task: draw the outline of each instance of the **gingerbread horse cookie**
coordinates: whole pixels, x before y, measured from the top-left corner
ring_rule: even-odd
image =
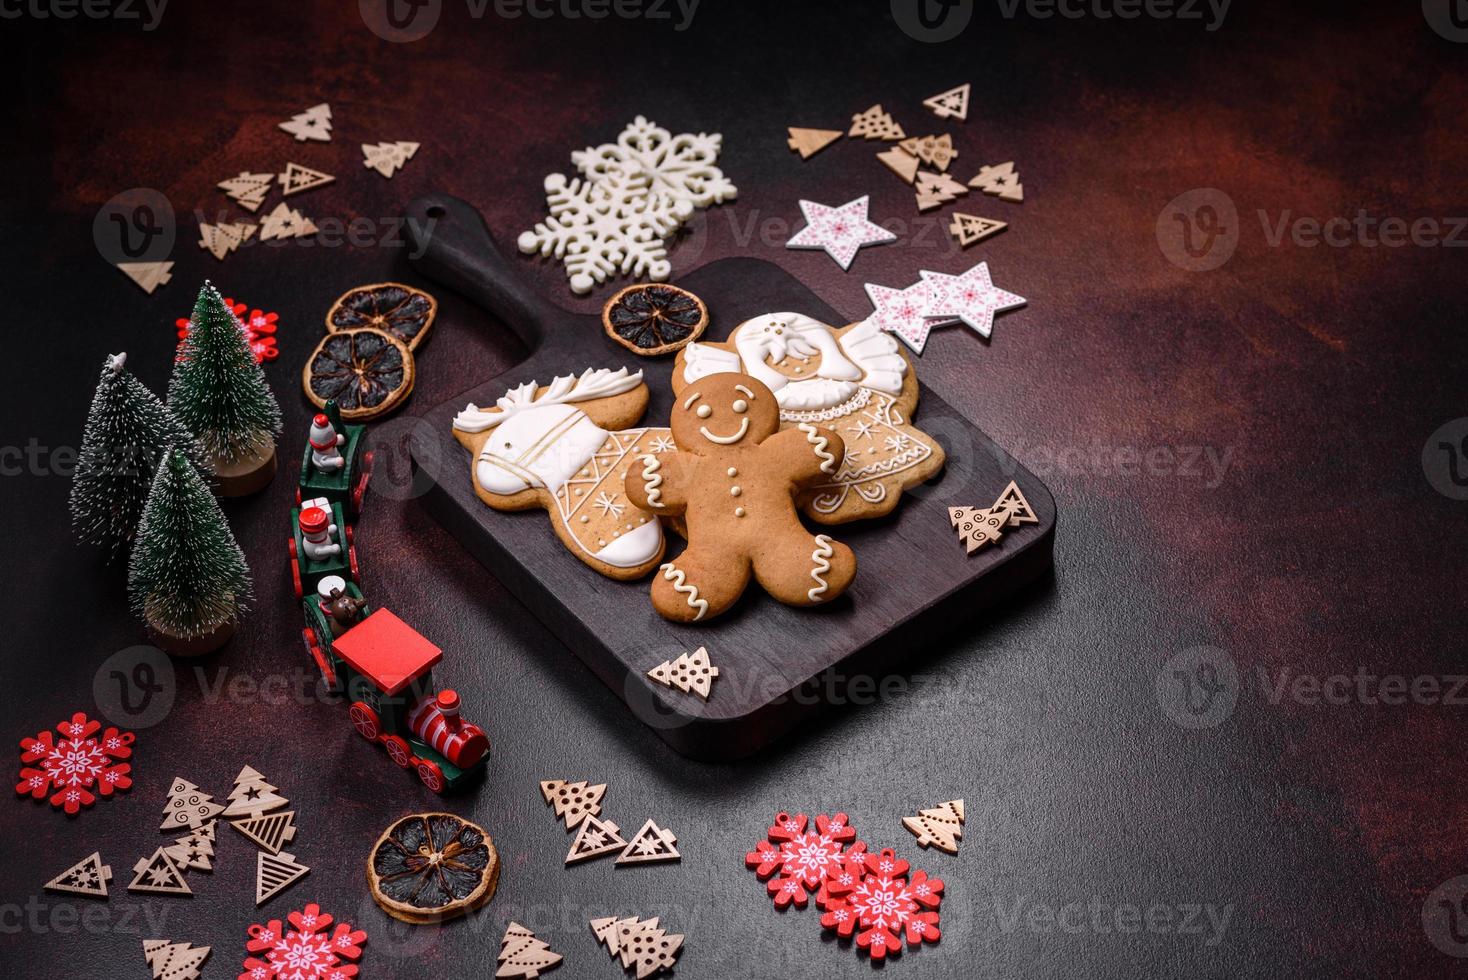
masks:
[[[578,559],[607,577],[628,581],[645,575],[660,563],[666,545],[658,518],[625,498],[623,484],[633,459],[673,452],[676,447],[668,429],[628,428],[642,416],[650,395],[640,373],[622,370],[589,369],[580,375],[559,376],[543,387],[532,381],[511,389],[487,410],[471,404],[453,420],[454,437],[471,452],[471,474],[477,496],[493,509],[508,511],[542,508],[549,513],[556,535]]]
[[[771,390],[751,376],[719,372],[688,385],[681,391],[672,411],[671,428],[678,452],[640,455],[625,482],[627,496],[636,506],[663,516],[684,515],[689,547],[675,559],[660,565],[651,589],[653,605],[664,618],[679,622],[707,622],[730,608],[752,578],[781,603],[808,607],[840,597],[856,575],[856,558],[851,549],[823,534],[813,535],[801,524],[794,497],[802,488],[830,478],[844,454],[842,437],[811,423],[780,431],[779,406]]]
[[[692,342],[679,353],[672,380],[675,393],[712,374],[730,372],[752,375],[772,390],[779,404],[782,427],[819,424],[842,434],[847,449],[835,471],[803,492],[799,502],[805,514],[819,523],[832,524],[885,515],[897,505],[903,491],[934,476],[944,466],[945,454],[936,441],[910,423],[920,395],[914,371],[895,339],[868,320],[837,329],[803,314],[785,312],[760,315],[740,323],[723,342]]]

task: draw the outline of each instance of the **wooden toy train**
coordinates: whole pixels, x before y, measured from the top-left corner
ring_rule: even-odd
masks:
[[[334,403],[328,402],[324,412],[314,417],[297,487],[297,505],[293,510],[289,557],[294,589],[304,614],[303,643],[330,690],[346,695],[352,724],[365,739],[382,746],[395,764],[413,771],[435,793],[453,788],[485,769],[490,742],[481,728],[459,718],[459,696],[450,689],[436,690],[431,671],[442,658],[442,651],[387,609],[372,610],[362,591],[351,520],[360,515],[372,468],[372,454],[364,448],[364,426],[344,424]]]

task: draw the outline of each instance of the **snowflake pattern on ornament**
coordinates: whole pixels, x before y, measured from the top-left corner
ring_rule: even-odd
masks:
[[[851,876],[850,866],[865,853],[865,844],[854,840],[856,832],[849,824],[846,814],[817,815],[815,831],[809,830],[809,818],[805,815],[780,812],[767,832],[768,840],[759,842],[755,850],[746,854],[746,866],[754,870],[759,878],[766,881],[767,890],[777,908],[784,908],[791,904],[804,909],[809,899],[809,890],[817,889],[817,905],[823,909],[831,899],[829,884],[843,875]]]
[[[722,142],[721,134],[676,134],[639,115],[618,137],[616,142],[573,152],[571,157],[578,170],[591,181],[598,183],[617,175],[645,178],[650,193],[665,195],[692,208],[703,208],[736,198],[738,190],[716,165]]]
[[[358,968],[354,963],[343,964],[342,960],[358,961],[367,938],[365,931],[355,930],[347,923],[339,923],[329,935],[324,932],[333,922],[332,915],[321,913],[318,904],[308,904],[303,910],[290,913],[287,918],[291,928],[285,928],[278,918],[263,925],[250,925],[247,951],[253,955],[245,959],[239,980],[348,980],[357,976]]]
[[[517,244],[522,253],[554,257],[563,263],[573,292],[582,295],[615,274],[645,276],[654,281],[665,281],[671,272],[665,239],[678,229],[692,212],[692,204],[667,195],[649,192],[645,176],[625,174],[617,171],[598,181],[569,178],[562,174],[552,174],[545,179],[548,217],[529,231],[520,234]]]
[[[981,262],[959,275],[951,275],[923,270],[919,273],[930,287],[929,300],[923,311],[926,317],[935,318],[941,317],[957,319],[986,338],[991,336],[995,314],[1026,305],[1026,299],[994,285],[986,262]]]
[[[869,196],[863,196],[840,206],[833,207],[806,200],[799,200],[799,206],[807,224],[787,241],[786,247],[792,249],[822,249],[844,270],[849,269],[859,249],[864,246],[885,244],[896,240],[897,236],[868,218]]]
[[[34,738],[25,738],[20,741],[22,767],[16,789],[18,795],[29,795],[38,800],[50,794],[50,803],[70,816],[76,815],[82,807],[93,805],[97,794],[108,798],[116,791],[129,789],[132,784],[130,764],[115,761],[130,758],[135,735],[109,726],[99,739],[96,734],[102,727],[100,722],[88,719],[85,713],[78,712],[55,727],[62,737],[58,742],[50,731],[42,731]]]
[[[849,892],[831,902],[821,920],[822,925],[846,939],[856,932],[856,945],[877,960],[901,952],[903,939],[911,946],[938,941],[941,937],[938,909],[941,904],[943,882],[919,870],[908,877],[909,863],[896,857],[891,849],[863,857],[863,877]]]

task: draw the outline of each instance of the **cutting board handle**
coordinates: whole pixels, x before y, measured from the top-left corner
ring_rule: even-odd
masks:
[[[420,274],[461,293],[505,323],[532,352],[541,344],[545,326],[557,315],[566,315],[537,295],[504,257],[479,212],[469,203],[451,195],[436,193],[416,197],[407,208],[406,233],[411,243],[409,264]]]

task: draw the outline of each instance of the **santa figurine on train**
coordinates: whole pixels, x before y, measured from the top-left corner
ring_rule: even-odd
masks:
[[[313,418],[309,434],[312,465],[320,470],[329,472],[339,470],[344,466],[346,461],[339,448],[346,440],[346,436],[337,432],[325,413],[318,413]]]

